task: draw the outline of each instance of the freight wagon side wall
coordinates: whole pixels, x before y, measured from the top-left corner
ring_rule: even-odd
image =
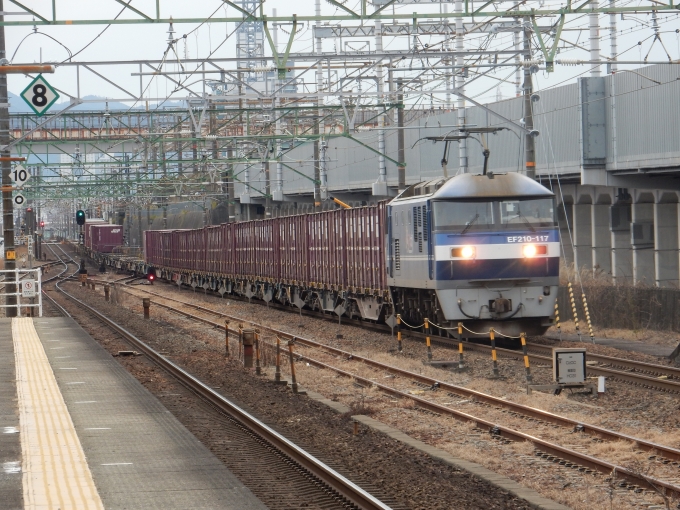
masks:
[[[123,230],[122,226],[116,225],[90,225],[90,247],[94,252],[103,253],[111,253],[115,247],[121,246],[123,243]]]
[[[338,289],[350,289],[356,292],[383,292],[387,290],[385,267],[385,231],[386,205],[382,203],[376,207],[367,207],[347,210],[343,209],[318,213],[218,225],[195,230],[145,231],[145,263],[176,270],[204,273],[255,280],[266,280],[304,286],[326,286]]]

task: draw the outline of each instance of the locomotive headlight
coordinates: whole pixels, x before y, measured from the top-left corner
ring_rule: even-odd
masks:
[[[451,256],[454,258],[459,258],[470,259],[475,257],[476,251],[474,246],[465,246],[461,247],[456,247],[451,250]]]
[[[538,255],[547,255],[547,245],[540,245],[528,244],[523,246],[522,251],[525,258],[532,258]]]
[[[472,246],[466,246],[461,249],[461,256],[464,258],[473,258],[475,254],[475,248]]]
[[[532,258],[533,257],[537,254],[537,250],[535,245],[531,244],[527,245],[523,245],[523,253],[524,257],[528,258]]]

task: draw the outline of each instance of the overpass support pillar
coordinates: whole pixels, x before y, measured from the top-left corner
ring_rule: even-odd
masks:
[[[633,223],[631,232],[633,240],[633,276],[635,284],[653,284],[655,281],[655,252],[653,240],[646,238],[645,234],[653,229],[655,205],[653,201],[647,202],[634,201],[632,205],[632,221]]]
[[[654,235],[655,281],[656,285],[660,287],[677,287],[679,279],[679,266],[678,223],[679,214],[677,202],[672,203],[664,202],[654,204]]]
[[[593,229],[591,213],[592,204],[573,204],[573,228],[572,232],[574,241],[574,263],[577,270],[584,268],[591,271],[593,267],[593,253],[592,244],[593,236],[592,231]]]
[[[592,236],[592,260],[594,269],[598,269],[605,274],[611,274],[612,270],[612,242],[609,225],[609,204],[594,204],[591,206]]]

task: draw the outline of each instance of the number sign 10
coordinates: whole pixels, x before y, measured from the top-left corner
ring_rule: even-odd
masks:
[[[26,169],[21,165],[16,165],[12,171],[11,176],[13,181],[18,184],[22,184],[29,180],[30,175]]]

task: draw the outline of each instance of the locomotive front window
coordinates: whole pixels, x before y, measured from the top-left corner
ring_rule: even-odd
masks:
[[[493,203],[488,201],[482,202],[433,202],[434,220],[434,227],[443,229],[452,228],[464,229],[465,228],[477,230],[488,228],[494,223]]]
[[[432,205],[433,211],[434,228],[438,230],[451,230],[460,232],[517,229],[533,229],[537,227],[550,227],[556,225],[554,202],[552,198],[541,198],[539,199],[511,199],[487,201],[462,201],[454,202],[434,201]]]
[[[502,225],[513,228],[523,225],[533,227],[541,227],[552,226],[556,224],[555,216],[554,203],[553,199],[542,199],[510,200],[502,201],[500,205],[501,219]]]

